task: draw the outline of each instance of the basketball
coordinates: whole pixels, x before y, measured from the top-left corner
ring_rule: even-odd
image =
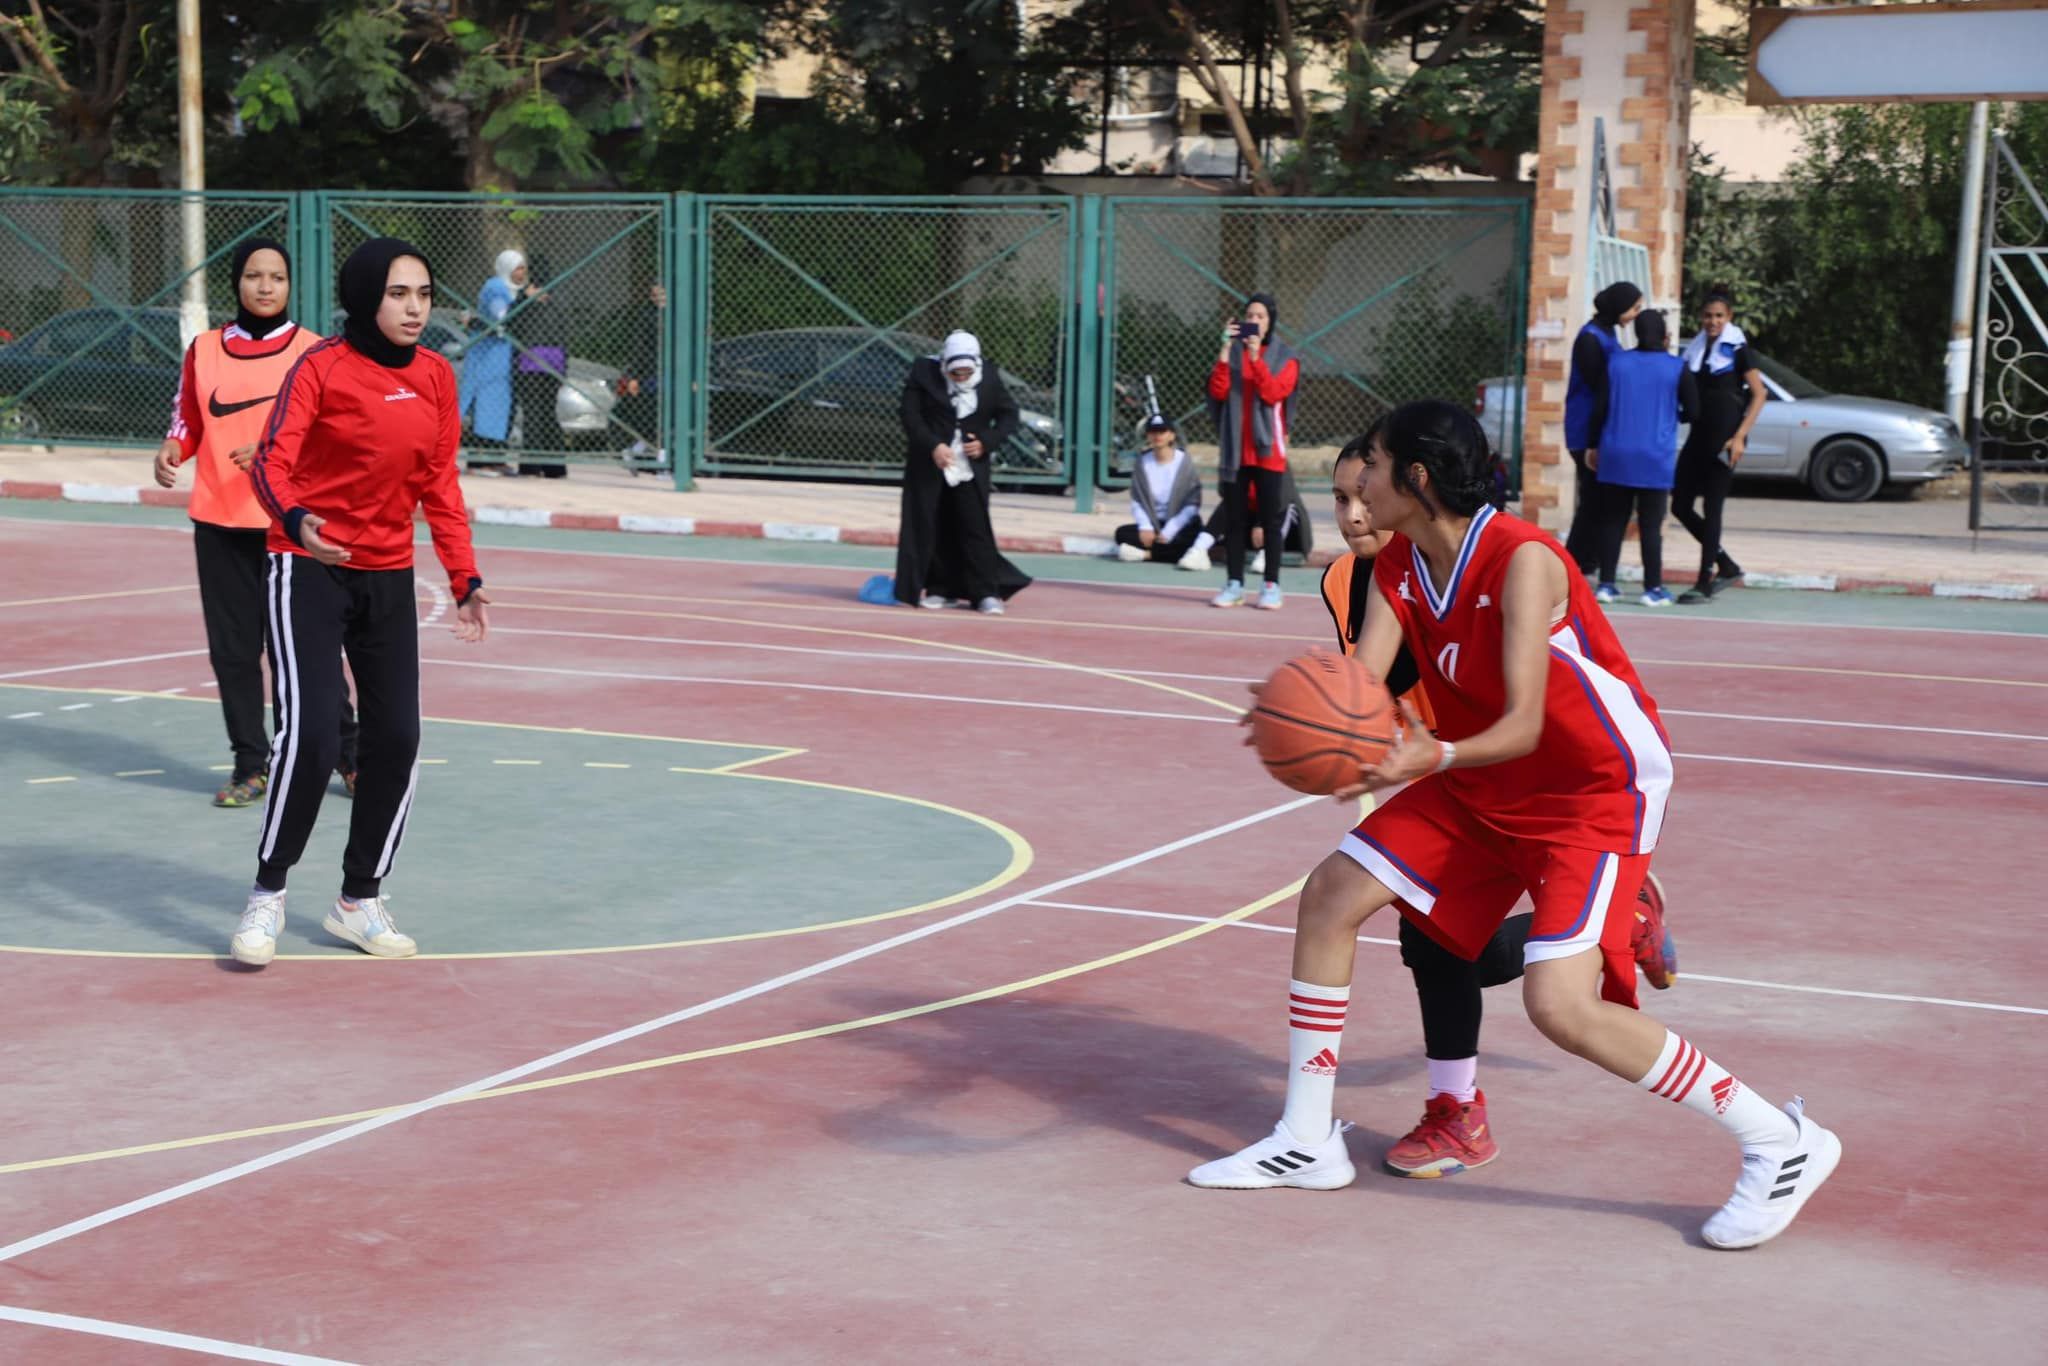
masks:
[[[1285,786],[1304,793],[1325,795],[1356,782],[1361,768],[1376,764],[1395,743],[1397,710],[1386,688],[1346,655],[1314,649],[1280,666],[1261,688],[1251,721],[1253,744],[1269,772]]]

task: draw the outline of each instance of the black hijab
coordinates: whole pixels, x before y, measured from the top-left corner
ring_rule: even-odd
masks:
[[[284,261],[288,283],[291,277],[292,267],[289,251],[279,241],[265,237],[252,237],[241,240],[232,255],[230,276],[236,292],[237,308],[235,323],[252,338],[259,338],[291,321],[291,301],[288,293],[285,309],[273,318],[265,319],[253,315],[241,301],[241,283],[243,272],[251,256],[261,250],[276,251]]]
[[[1593,302],[1596,322],[1611,330],[1618,326],[1621,315],[1643,297],[1643,291],[1633,283],[1622,281],[1608,286],[1595,295]]]
[[[1638,350],[1660,352],[1667,351],[1668,330],[1664,314],[1655,310],[1646,310],[1636,318],[1635,329]]]
[[[426,265],[431,285],[434,272],[424,253],[412,244],[395,238],[374,238],[357,248],[341,267],[338,284],[339,299],[346,314],[344,337],[353,348],[386,368],[402,368],[411,363],[417,346],[396,344],[388,339],[377,325],[376,316],[382,302],[392,263],[402,257],[412,256]]]

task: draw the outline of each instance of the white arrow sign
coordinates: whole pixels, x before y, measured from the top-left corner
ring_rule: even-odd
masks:
[[[2048,99],[2048,0],[1975,0],[1971,3],[1908,4],[1812,9],[1759,8],[1751,13],[1749,104]]]

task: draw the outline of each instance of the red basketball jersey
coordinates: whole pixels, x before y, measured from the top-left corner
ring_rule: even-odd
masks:
[[[1562,546],[1535,525],[1486,507],[1472,520],[1449,580],[1439,591],[1419,550],[1398,534],[1376,559],[1374,581],[1396,613],[1436,712],[1438,735],[1449,742],[1467,739],[1496,723],[1507,710],[1501,604],[1510,559],[1525,543],[1540,543],[1564,563],[1569,589],[1564,615],[1551,630],[1543,731],[1536,751],[1517,759],[1489,766],[1449,770],[1440,781],[1483,822],[1509,836],[1624,854],[1648,853],[1657,843],[1673,773],[1669,744],[1654,706],[1603,613]]]

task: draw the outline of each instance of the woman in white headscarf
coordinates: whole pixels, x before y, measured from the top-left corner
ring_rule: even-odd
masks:
[[[958,330],[946,337],[939,354],[915,360],[902,395],[901,412],[907,445],[894,593],[906,605],[940,608],[957,599],[986,614],[1002,614],[1005,602],[1032,581],[998,552],[990,518],[991,462],[1019,425],[1019,411],[994,367],[985,365],[977,337]]]
[[[497,254],[493,276],[480,288],[471,321],[476,328],[464,356],[460,382],[461,417],[470,425],[473,445],[500,448],[508,438],[513,404],[513,346],[502,324],[528,283],[526,256],[509,248]]]

